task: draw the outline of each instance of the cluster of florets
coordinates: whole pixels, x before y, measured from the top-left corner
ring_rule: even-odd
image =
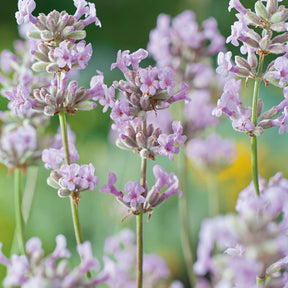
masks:
[[[148,192],[148,186],[142,187],[139,182],[135,181],[135,182],[130,181],[125,184],[124,190],[125,194],[117,189],[114,184],[116,183],[117,179],[116,175],[110,171],[107,185],[106,183],[100,190],[100,192],[113,194],[117,199],[121,203],[128,209],[128,213],[132,213],[136,215],[147,212],[151,213],[153,208],[159,205],[168,198],[175,194],[179,194],[180,197],[182,193],[179,189],[179,181],[177,176],[173,173],[169,174],[163,170],[162,166],[156,165],[153,167],[153,171],[155,178],[155,184]],[[167,187],[165,192],[161,193],[160,192],[165,185]]]
[[[47,180],[48,185],[58,190],[58,195],[61,197],[66,197],[71,196],[77,205],[80,199],[80,192],[88,190],[94,191],[99,182],[99,178],[94,175],[95,171],[93,164],[87,164],[81,165],[74,163],[69,165],[68,164],[64,164],[58,169],[51,172],[50,176]]]
[[[173,133],[168,134],[162,132],[160,127],[154,128],[158,124],[154,125],[151,122],[143,132],[142,122],[137,118],[136,119],[127,122],[122,132],[120,130],[120,134],[116,142],[116,144],[119,148],[131,150],[139,154],[143,158],[155,160],[155,156],[159,155],[168,156],[170,160],[174,160],[174,154],[179,154],[179,146],[183,147],[187,137],[182,135],[183,130],[180,121],[173,121],[172,126]]]
[[[240,193],[236,207],[238,214],[229,214],[225,216],[218,216],[213,219],[208,219],[203,222],[200,234],[200,240],[197,253],[198,258],[194,268],[199,277],[199,287],[232,287],[257,287],[256,282],[257,278],[263,283],[263,287],[284,287],[287,282],[287,259],[283,257],[287,256],[288,251],[287,246],[287,228],[288,180],[283,178],[279,172],[267,182],[260,177],[260,195],[257,197],[252,183]],[[205,279],[204,275],[210,275]]]
[[[74,15],[69,15],[66,11],[59,12],[54,10],[46,16],[41,13],[37,18],[32,15],[36,5],[34,1],[24,1],[19,1],[19,10],[16,14],[18,24],[25,22],[29,22],[31,26],[27,34],[29,38],[35,39],[34,44],[31,48],[31,59],[30,63],[31,69],[37,72],[45,72],[52,73],[52,80],[47,83],[33,87],[22,85],[21,83],[15,88],[5,95],[10,101],[9,106],[16,113],[27,113],[32,109],[42,112],[48,116],[52,116],[64,111],[70,114],[75,114],[77,110],[90,110],[96,107],[96,103],[90,101],[93,97],[95,93],[93,89],[98,90],[94,86],[87,90],[82,87],[78,87],[77,81],[71,81],[68,85],[69,72],[73,69],[83,69],[87,66],[92,54],[92,48],[91,44],[86,45],[85,41],[83,40],[86,36],[85,27],[94,22],[96,26],[102,26],[99,20],[96,16],[95,4],[86,2],[85,0],[75,1],[76,11]],[[10,55],[14,59],[11,65],[17,60]],[[85,19],[79,19],[84,15]]]
[[[212,104],[222,88],[222,83],[221,78],[217,76],[212,65],[212,56],[219,52],[224,50],[224,38],[218,30],[216,21],[213,17],[204,21],[201,28],[196,21],[195,14],[191,11],[187,10],[178,15],[172,20],[170,16],[163,14],[159,15],[157,21],[157,27],[150,32],[150,39],[148,45],[148,51],[156,61],[159,67],[168,66],[173,68],[176,74],[176,78],[188,84],[189,88],[189,92],[187,96],[190,100],[185,102],[185,108],[183,112],[184,117],[183,122],[185,134],[189,137],[195,137],[195,134],[201,132],[207,127],[218,124],[217,119],[210,114],[215,105]]]
[[[138,153],[143,158],[148,158],[154,160],[156,155],[160,155],[169,156],[169,160],[173,160],[173,154],[179,153],[179,145],[183,147],[187,137],[182,135],[183,131],[182,125],[179,121],[175,121],[172,125],[173,133],[169,134],[163,134],[157,123],[157,110],[162,110],[169,107],[171,103],[181,100],[186,99],[187,86],[183,83],[181,91],[173,95],[173,89],[177,83],[172,79],[176,76],[171,68],[167,68],[159,69],[154,67],[142,68],[139,67],[139,62],[147,57],[148,53],[144,49],[140,49],[130,55],[128,50],[123,52],[119,51],[117,57],[117,62],[111,65],[112,68],[118,67],[124,74],[126,81],[122,80],[118,82],[114,81],[113,85],[109,88],[103,83],[103,79],[101,75],[97,76],[93,80],[99,89],[94,89],[95,93],[94,99],[97,99],[104,108],[105,113],[110,106],[111,110],[110,118],[115,122],[111,127],[119,133],[117,144],[120,148],[132,150]],[[115,88],[124,94],[117,99],[115,97]],[[156,117],[155,121],[149,121],[151,113],[155,113]],[[133,71],[127,68],[132,65]],[[143,120],[146,124],[143,127]]]
[[[4,254],[0,251],[0,263],[7,267],[7,274],[3,282],[4,288],[13,287],[30,288],[34,287],[73,288],[90,288],[95,287],[106,281],[109,276],[107,273],[100,272],[100,266],[98,260],[93,257],[91,245],[88,241],[78,245],[77,249],[79,254],[81,257],[81,263],[71,271],[67,258],[70,258],[70,253],[66,247],[66,238],[62,235],[58,235],[56,238],[56,249],[49,255],[44,258],[44,252],[41,246],[41,242],[39,238],[31,238],[26,244],[26,255],[12,255],[10,260],[6,258]],[[90,271],[96,271],[97,276],[89,279],[86,278],[86,273]],[[2,248],[2,243],[0,243],[0,248]]]
[[[197,167],[205,171],[208,169],[215,170],[221,169],[234,162],[236,153],[233,142],[227,139],[223,139],[219,134],[211,134],[205,139],[198,138],[192,139],[187,143],[186,152],[188,159]]]
[[[11,104],[9,104],[9,108],[17,114],[23,114],[25,115],[28,110],[31,109],[33,102],[28,99],[32,89],[44,86],[48,84],[47,75],[43,74],[36,73],[32,71],[31,66],[33,62],[31,58],[30,51],[35,45],[35,41],[27,40],[23,41],[18,39],[14,44],[15,54],[8,50],[1,51],[0,62],[1,71],[0,76],[0,82],[2,86],[1,92],[7,99],[11,101]],[[25,102],[25,103],[20,110],[14,103],[15,98],[17,98],[18,102]]]
[[[104,271],[108,273],[110,277],[107,281],[108,287],[127,288],[134,288],[136,285],[136,280],[133,276],[135,273],[135,269],[137,261],[135,241],[134,233],[130,230],[126,229],[119,233],[106,239],[104,247]],[[166,263],[162,258],[155,254],[143,254],[143,287],[162,287],[161,285],[169,282],[170,273]],[[183,288],[183,284],[178,281],[174,281],[169,288]]]
[[[97,105],[95,102],[91,101],[93,97],[93,90],[96,87],[91,87],[90,89],[86,89],[83,87],[78,87],[77,81],[70,81],[67,86],[68,78],[68,74],[62,73],[61,74],[60,82],[55,79],[52,80],[49,88],[34,89],[33,94],[29,100],[34,102],[33,109],[37,111],[42,111],[45,115],[49,116],[58,115],[62,110],[70,114],[75,114],[79,110],[90,110],[96,107]]]
[[[3,127],[0,143],[0,162],[4,163],[7,167],[12,168],[24,168],[28,166],[28,165],[32,165],[39,161],[41,157],[41,151],[39,147],[39,141],[37,137],[36,129],[30,125],[25,126],[21,126],[15,129],[11,130],[5,129]]]
[[[59,12],[54,10],[46,16],[42,12],[37,18],[32,15],[32,13],[36,6],[34,1],[19,1],[24,5],[19,5],[19,10],[16,14],[17,22],[19,24],[28,21],[33,24],[34,30],[28,31],[28,37],[40,40],[37,49],[32,50],[32,54],[36,60],[32,67],[36,71],[41,71],[45,70],[50,73],[65,71],[69,71],[73,68],[85,68],[92,54],[92,49],[91,44],[86,45],[85,41],[75,42],[86,37],[86,33],[83,29],[88,25],[94,22],[96,26],[102,26],[99,20],[96,16],[95,4],[84,1],[73,1],[77,9],[74,15],[70,15],[65,11]],[[79,19],[84,15],[85,13],[85,19]]]
[[[186,78],[190,74],[190,76],[185,80],[194,78],[195,84],[198,82],[195,78],[200,77],[196,70],[199,69],[200,75],[206,69],[210,70],[211,67],[201,62],[199,58],[207,58],[224,49],[224,38],[217,29],[217,22],[213,17],[206,20],[202,23],[203,28],[200,28],[195,19],[195,14],[191,11],[187,10],[178,15],[171,22],[171,18],[168,15],[162,14],[158,16],[157,27],[150,32],[150,40],[148,46],[148,50],[152,55],[161,67],[168,66],[172,66],[176,73],[180,73],[185,74]],[[191,73],[195,77],[191,77]]]
[[[59,130],[55,137],[54,141],[49,149],[44,149],[42,153],[42,160],[45,164],[45,169],[53,169],[50,174],[49,178],[47,180],[48,185],[58,190],[58,194],[61,198],[71,196],[77,205],[80,199],[80,192],[88,190],[94,191],[99,182],[99,178],[94,175],[95,169],[92,163],[81,165],[72,162],[79,161],[79,155],[75,145],[75,136],[68,125],[68,132],[69,162],[73,164],[68,165],[65,153],[65,149],[63,146],[63,139]]]
[[[118,50],[117,58],[117,62],[112,64],[111,68],[113,69],[117,66],[123,73],[126,80],[114,81],[113,87],[123,93],[125,97],[122,99],[110,101],[110,107],[112,108],[111,117],[114,122],[118,123],[127,119],[127,117],[133,118],[137,116],[144,119],[147,111],[164,109],[169,107],[171,103],[181,100],[186,99],[186,94],[188,87],[182,82],[181,90],[174,95],[173,91],[176,84],[174,80],[175,76],[175,72],[170,67],[161,68],[151,67],[143,68],[139,67],[139,63],[148,56],[148,52],[144,49],[140,49],[130,55],[128,49],[122,52]],[[113,90],[110,86],[111,89],[105,89],[105,97],[111,99],[111,93],[113,96]],[[131,65],[133,70],[131,70],[127,67]]]
[[[242,44],[241,51],[242,54],[247,54],[247,60],[239,56],[235,56],[235,65],[231,62],[232,53],[229,51],[225,54],[221,51],[218,56],[218,65],[217,72],[230,77],[243,77],[247,79],[259,79],[268,85],[271,84],[283,88],[285,99],[278,105],[263,113],[261,117],[262,107],[262,102],[258,103],[258,107],[257,120],[260,116],[256,126],[251,119],[251,107],[245,107],[240,98],[238,93],[241,87],[241,82],[229,79],[224,88],[224,92],[218,101],[217,108],[214,112],[215,116],[220,116],[223,112],[228,115],[233,122],[233,128],[239,131],[242,131],[251,136],[263,133],[263,129],[269,128],[275,126],[280,126],[279,133],[283,133],[287,128],[287,88],[286,76],[287,72],[285,66],[287,62],[287,53],[282,57],[277,55],[287,52],[287,44],[288,38],[287,33],[288,21],[288,15],[287,10],[283,5],[279,5],[277,0],[267,1],[266,6],[260,1],[255,2],[255,12],[245,8],[239,0],[230,0],[229,5],[229,12],[233,7],[240,13],[236,14],[238,20],[231,28],[232,32],[230,37],[228,37],[227,42],[231,42],[234,46],[239,46],[239,40]],[[265,71],[262,71],[263,61],[266,54],[274,54],[278,57],[270,63]],[[280,117],[273,119],[282,111],[284,112]],[[259,34],[258,30],[263,31]]]

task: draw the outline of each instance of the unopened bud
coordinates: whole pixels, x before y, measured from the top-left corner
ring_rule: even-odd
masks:
[[[86,31],[84,30],[77,30],[79,31],[74,31],[68,34],[67,36],[69,39],[78,40],[84,39],[86,36]]]
[[[40,61],[41,62],[37,62],[33,64],[31,68],[32,68],[33,71],[37,72],[41,72],[45,71],[49,63]]]
[[[270,19],[271,23],[276,23],[285,22],[287,20],[287,16],[288,16],[287,10],[284,6],[280,6],[277,12],[272,15]]]
[[[273,15],[277,10],[278,4],[278,0],[268,0],[267,3],[266,8],[268,12],[269,15]]]
[[[236,56],[235,59],[235,61],[238,67],[245,68],[248,70],[252,69],[251,68],[247,61],[243,58],[239,56]]]
[[[41,35],[40,31],[32,30],[27,32],[27,36],[32,39],[41,39]]]
[[[249,10],[248,10],[246,14],[245,13],[245,18],[246,18],[254,24],[258,26],[262,26],[263,24],[260,17],[258,16],[254,13]]]
[[[53,33],[51,31],[45,30],[43,31],[41,31],[41,39],[45,41],[53,40]]]
[[[255,9],[257,16],[261,17],[265,19],[269,18],[268,17],[268,14],[266,8],[261,1],[257,1],[255,4]]]
[[[261,114],[263,109],[263,103],[262,99],[258,99],[257,104],[257,116],[258,118]]]
[[[281,22],[279,23],[272,24],[270,27],[271,29],[272,30],[276,32],[282,32],[287,31],[287,27],[286,27],[285,23]]]
[[[146,137],[143,132],[144,131],[141,131],[137,133],[136,136],[136,140],[138,147],[146,147]]]

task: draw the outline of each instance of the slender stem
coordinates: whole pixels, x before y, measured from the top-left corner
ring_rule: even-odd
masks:
[[[137,288],[142,288],[143,286],[143,214],[138,214],[140,215],[136,215],[137,223]]]
[[[219,212],[219,196],[217,184],[217,179],[215,171],[207,171],[207,184],[209,199],[209,211],[210,217],[212,217],[216,216]]]
[[[137,220],[136,222],[137,242],[137,288],[142,288],[143,286],[143,214],[141,213],[142,214],[136,215]],[[146,184],[147,164],[147,159],[142,157],[141,162],[141,172],[140,183],[143,188],[146,189]],[[146,128],[147,124],[145,119],[143,122],[142,120],[142,129],[145,136],[146,134]]]
[[[73,192],[70,198],[70,199],[70,201],[71,209],[73,222],[75,235],[76,239],[78,245],[84,242],[83,240],[83,236],[81,228],[79,215],[78,208],[76,204],[73,200]],[[66,164],[70,165],[70,158],[68,142],[67,131],[67,125],[65,113],[66,112],[62,111],[59,114],[59,118],[62,135],[64,149],[65,151],[65,160]]]
[[[63,145],[65,152],[65,160],[66,164],[70,165],[71,164],[70,160],[70,156],[68,142],[67,127],[67,123],[65,113],[65,111],[61,111],[59,114],[59,118],[61,130],[62,135]]]
[[[25,246],[24,227],[24,223],[22,214],[21,197],[22,199],[21,182],[21,170],[17,168],[14,171],[14,175],[15,185],[14,189],[15,193],[15,200],[14,198],[15,204],[15,208],[16,228],[16,234],[18,239],[18,243],[20,252],[24,255],[25,253]]]
[[[260,53],[259,65],[257,75],[257,77],[255,81],[254,86],[252,105],[252,121],[256,128],[257,122],[257,106],[260,87],[261,80],[261,76],[263,65],[264,55]],[[257,140],[255,135],[254,134],[251,138],[251,152],[252,172],[252,177],[254,185],[255,192],[258,196],[260,194],[258,176],[258,170],[257,149]]]
[[[194,287],[196,282],[196,277],[194,273],[193,268],[194,259],[192,248],[191,246],[192,242],[190,234],[190,229],[188,211],[188,206],[187,191],[188,191],[186,187],[187,183],[187,159],[182,150],[178,158],[178,165],[180,189],[183,193],[181,198],[179,200],[179,213],[180,221],[181,241],[184,259],[189,279],[190,285],[192,287]]]

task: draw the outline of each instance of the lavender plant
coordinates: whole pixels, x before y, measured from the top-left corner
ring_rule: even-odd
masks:
[[[181,123],[178,120],[172,123],[173,133],[167,134],[162,132],[155,121],[147,125],[148,121],[147,112],[152,111],[157,114],[157,110],[161,110],[167,108],[173,103],[180,100],[186,99],[187,85],[181,84],[181,90],[175,93],[173,91],[177,83],[173,80],[175,76],[174,70],[168,67],[162,68],[158,68],[150,66],[146,68],[139,67],[139,63],[148,56],[148,52],[144,49],[140,49],[130,54],[130,51],[118,51],[117,58],[117,62],[111,65],[111,69],[118,67],[124,75],[126,80],[114,81],[112,87],[102,86],[106,97],[99,103],[104,105],[104,110],[111,106],[111,112],[110,116],[114,123],[112,128],[117,131],[119,135],[116,143],[119,147],[136,152],[141,158],[141,163],[140,182],[127,182],[124,188],[125,194],[117,189],[114,185],[117,179],[114,173],[109,174],[108,184],[104,185],[100,190],[101,192],[110,193],[117,197],[118,200],[128,208],[128,214],[134,214],[137,218],[137,288],[143,287],[143,214],[148,212],[150,217],[154,207],[158,206],[169,197],[177,193],[182,193],[178,190],[179,182],[177,176],[173,173],[169,175],[158,165],[154,166],[153,171],[156,181],[155,185],[149,190],[146,177],[147,169],[147,159],[155,160],[155,157],[159,155],[168,156],[169,160],[174,160],[174,154],[179,154],[179,145],[183,146],[186,139],[182,134],[183,130]],[[115,99],[115,89],[119,90],[122,94],[118,99]],[[159,192],[165,185],[168,189],[163,193]],[[127,67],[132,66],[132,70]]]
[[[279,172],[267,182],[258,175],[257,150],[257,138],[268,128],[275,126],[280,126],[279,133],[283,133],[286,126],[285,120],[286,99],[282,100],[280,104],[263,113],[263,102],[259,97],[260,85],[262,81],[267,85],[271,84],[283,89],[284,97],[286,86],[283,81],[286,55],[280,55],[286,52],[287,40],[287,8],[275,0],[267,1],[266,5],[260,1],[255,2],[255,12],[245,8],[240,1],[230,0],[229,5],[229,11],[233,8],[239,11],[236,15],[238,19],[231,28],[232,34],[227,38],[227,42],[231,42],[234,46],[239,46],[239,40],[242,44],[240,50],[243,55],[247,54],[247,59],[241,56],[235,56],[235,65],[231,62],[232,52],[219,53],[217,72],[227,75],[227,81],[222,95],[218,101],[214,114],[220,116],[223,112],[231,118],[233,128],[250,136],[252,152],[252,183],[240,193],[236,207],[237,214],[216,217],[203,223],[200,234],[200,243],[198,249],[198,259],[194,267],[197,274],[201,276],[197,287],[260,287],[287,287],[286,257],[287,253],[286,210],[287,181]],[[251,107],[246,107],[240,97],[241,80],[236,80],[235,77],[242,77],[249,81],[254,81],[254,88]],[[274,60],[266,65],[263,64],[267,54],[276,55]],[[214,243],[218,252],[212,255]]]
[[[74,1],[76,11],[74,15],[69,15],[66,11],[59,12],[55,10],[46,15],[42,13],[36,18],[32,14],[36,6],[35,1],[19,1],[18,4],[19,11],[15,14],[18,24],[29,22],[32,27],[27,33],[28,37],[37,40],[35,47],[31,51],[33,58],[32,69],[37,72],[45,72],[50,74],[50,80],[48,85],[33,89],[33,91],[24,94],[26,101],[19,101],[19,96],[10,99],[16,110],[24,107],[43,113],[47,116],[59,115],[63,143],[61,147],[55,147],[49,150],[45,150],[43,156],[43,160],[46,161],[46,167],[55,169],[48,179],[48,184],[59,190],[59,197],[69,196],[71,200],[71,206],[76,240],[79,245],[84,242],[80,224],[78,209],[78,205],[80,198],[80,191],[90,189],[94,190],[99,179],[94,175],[95,169],[92,164],[79,166],[78,164],[72,162],[77,161],[79,157],[74,145],[69,143],[67,132],[66,113],[74,114],[79,110],[90,110],[96,107],[96,103],[91,101],[93,97],[97,97],[97,83],[90,82],[94,86],[87,90],[82,87],[78,87],[77,81],[71,81],[68,83],[72,69],[85,69],[92,54],[92,48],[91,44],[86,45],[84,39],[86,35],[84,28],[93,22],[97,26],[102,26],[96,15],[95,5],[84,1]],[[60,167],[56,164],[64,163]],[[25,105],[27,101],[31,105]],[[83,15],[85,19],[81,19]]]
[[[217,21],[212,17],[204,21],[201,26],[197,23],[195,14],[191,11],[187,10],[172,18],[164,13],[158,16],[156,28],[151,31],[148,46],[149,51],[159,67],[168,66],[173,68],[176,74],[177,81],[183,81],[188,84],[189,89],[186,100],[174,113],[180,118],[183,125],[184,133],[188,140],[185,147],[190,146],[189,142],[199,140],[207,135],[207,131],[215,128],[218,124],[218,119],[211,114],[214,107],[214,102],[220,95],[223,83],[223,79],[215,73],[212,57],[219,52],[224,50],[224,38],[219,31],[217,25]],[[192,152],[187,152],[178,158],[178,170],[181,177],[181,188],[183,191],[183,196],[179,202],[179,210],[181,222],[181,228],[183,252],[190,281],[190,285],[193,286],[195,282],[195,276],[192,269],[194,259],[191,247],[192,243],[190,235],[189,214],[187,205],[188,201],[188,187],[186,187],[188,175],[187,167],[188,165],[188,159]],[[209,189],[209,201],[210,213],[219,213],[213,208],[217,207],[217,196],[215,179],[212,167],[207,166],[208,174],[207,180]],[[205,141],[209,142],[209,138]]]

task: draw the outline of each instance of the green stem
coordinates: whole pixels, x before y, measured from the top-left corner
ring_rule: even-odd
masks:
[[[143,215],[141,212],[139,215],[136,215],[137,220],[136,221],[137,245],[137,288],[142,288],[143,286]],[[146,189],[146,185],[147,165],[147,159],[145,158],[141,158],[141,168],[140,185],[145,189]],[[145,119],[143,122],[142,120],[142,129],[145,136],[146,136],[146,128],[147,124]]]
[[[137,225],[137,288],[142,288],[143,286],[143,215],[142,213],[138,215],[136,215]]]
[[[252,105],[252,121],[256,128],[257,124],[257,106],[260,87],[261,80],[261,76],[263,65],[264,55],[260,53],[259,65],[257,75],[257,77],[255,81],[254,86]],[[252,177],[254,185],[254,187],[256,195],[260,195],[259,185],[258,174],[258,170],[257,149],[257,140],[255,135],[254,134],[251,138],[251,151]]]
[[[20,252],[24,255],[25,253],[25,246],[24,227],[24,223],[22,214],[21,197],[22,199],[21,182],[21,170],[17,168],[14,171],[14,175],[15,185],[14,189],[15,193],[15,200],[14,198],[15,204],[15,208],[16,228],[16,234],[18,239],[18,243]]]
[[[75,202],[74,200],[74,196],[77,196],[76,192],[72,192],[71,196],[70,197],[70,203],[72,215],[73,224],[77,245],[84,243],[83,236],[80,221],[78,206]],[[59,114],[59,118],[62,136],[63,141],[63,145],[65,152],[65,160],[66,164],[70,165],[71,164],[69,150],[67,132],[67,125],[65,111],[61,111]],[[91,273],[87,271],[87,277],[89,278],[91,277]]]
[[[192,287],[194,287],[196,282],[196,277],[194,273],[193,268],[194,259],[192,250],[191,245],[192,241],[190,235],[190,229],[188,211],[188,206],[187,191],[186,187],[187,183],[187,158],[182,150],[178,157],[178,161],[179,181],[180,185],[179,189],[183,192],[182,196],[179,200],[179,215],[180,221],[181,241],[183,254],[187,272],[188,274],[190,285]]]

